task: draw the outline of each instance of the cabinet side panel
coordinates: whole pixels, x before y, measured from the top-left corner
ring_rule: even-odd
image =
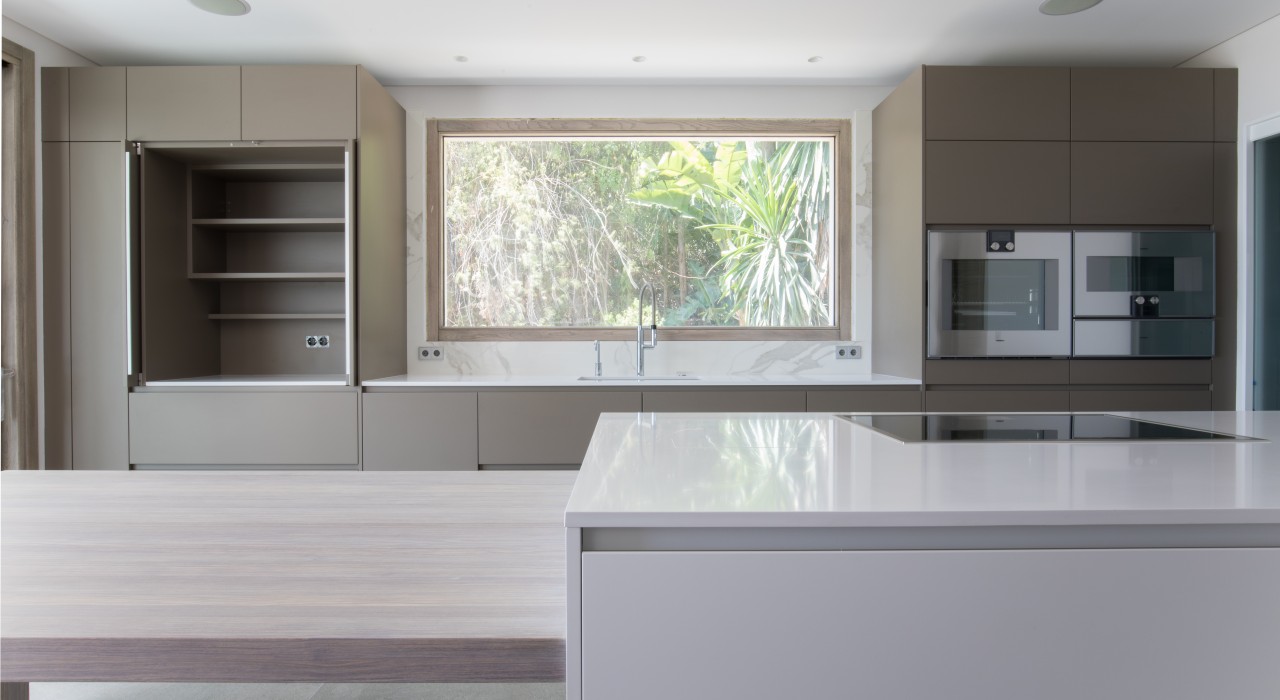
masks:
[[[873,372],[920,379],[922,368],[924,314],[923,287],[924,254],[923,221],[923,77],[918,69],[873,111],[873,143],[872,188],[875,204],[872,215],[874,235],[872,250],[873,270],[872,293],[876,308],[895,310],[873,314]]]
[[[364,470],[475,470],[477,466],[477,395],[473,392],[398,392],[394,393],[366,393],[362,395],[362,462]]]
[[[71,354],[72,381],[73,465],[75,469],[128,469],[126,298],[126,176],[123,144],[116,142],[71,143],[70,148],[70,301],[72,343]]]
[[[1238,117],[1238,69],[1214,69],[1214,140],[1222,142],[1233,142],[1237,141]]]
[[[71,359],[70,238],[70,219],[69,144],[49,142],[43,145],[43,215],[44,371],[45,469],[72,469]]]
[[[184,165],[150,150],[144,157],[142,167],[142,257],[143,373],[147,381],[219,374],[219,335],[216,323],[208,319],[208,314],[217,310],[214,287],[209,282],[196,282],[187,278],[187,215],[186,170]]]
[[[357,69],[359,136],[356,176],[358,209],[356,230],[357,338],[356,356],[358,381],[402,374],[407,371],[406,298],[406,193],[405,110],[364,69]]]

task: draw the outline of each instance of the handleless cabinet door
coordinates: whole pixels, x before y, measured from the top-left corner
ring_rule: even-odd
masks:
[[[185,66],[181,67],[127,67],[127,139],[143,141],[241,140],[241,68],[237,66]]]
[[[356,71],[355,66],[243,66],[241,75],[243,104],[242,138],[246,140],[347,140],[357,138]]]
[[[975,412],[1065,411],[1069,410],[1070,400],[1068,391],[1062,390],[946,390],[925,392],[924,411],[952,413]]]
[[[46,142],[64,142],[69,140],[69,67],[43,67],[41,71],[41,139]]]
[[[1071,144],[1071,220],[1076,224],[1117,225],[1128,224],[1144,226],[1169,225],[1207,225],[1213,223],[1213,143],[1128,143],[1076,142]]]
[[[71,141],[123,141],[126,137],[126,67],[75,67],[68,69],[69,81],[69,137]]]
[[[807,408],[808,412],[919,412],[922,408],[922,394],[917,386],[906,390],[819,390],[806,392]]]
[[[807,407],[806,392],[797,390],[657,390],[643,392],[643,412],[804,412]]]
[[[1077,141],[1214,141],[1214,71],[1210,69],[1110,68],[1079,68],[1071,70],[1071,136]]]
[[[1069,214],[1070,148],[1066,142],[960,141],[928,141],[925,154],[925,224],[1040,225],[1067,224]]]
[[[1070,91],[1069,68],[925,66],[925,139],[935,140],[1068,140],[1070,136]]]
[[[572,391],[538,390],[521,392],[512,391],[480,392],[478,398],[479,440],[478,455],[481,466],[512,465],[580,465],[602,412],[636,412],[641,410],[641,394],[636,391]]]
[[[474,392],[382,392],[362,394],[362,465],[365,470],[475,470],[477,465],[477,396]]]

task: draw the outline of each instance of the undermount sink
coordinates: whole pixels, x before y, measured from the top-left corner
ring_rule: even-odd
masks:
[[[626,375],[621,375],[609,376],[582,376],[577,379],[580,381],[622,381],[641,382],[664,381],[693,381],[700,380],[700,377],[692,375],[650,375],[646,376]]]

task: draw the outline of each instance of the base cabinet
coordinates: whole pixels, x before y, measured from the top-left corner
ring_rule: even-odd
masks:
[[[356,468],[359,462],[358,437],[358,394],[353,390],[333,391],[261,392],[135,392],[129,395],[130,462],[139,467],[187,466],[294,467],[318,466]]]
[[[478,455],[481,468],[497,468],[516,465],[573,466],[581,464],[600,414],[607,412],[636,412],[641,410],[641,394],[634,391],[542,391],[512,392],[481,392],[478,398],[479,438]]]
[[[398,392],[394,393],[365,393],[362,397],[362,465],[364,470],[475,470],[477,466],[477,394],[472,392]]]
[[[1127,698],[1264,700],[1274,698],[1280,672],[1272,657],[1280,644],[1280,607],[1274,604],[1274,584],[1280,576],[1280,549],[1209,549],[700,552],[586,552],[581,555],[581,700],[672,698],[768,699],[849,697],[900,700],[927,698],[1036,698],[1040,700]]]

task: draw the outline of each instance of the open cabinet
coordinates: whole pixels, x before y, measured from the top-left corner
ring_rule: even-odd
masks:
[[[141,252],[137,279],[141,302],[141,386],[230,386],[351,385],[355,380],[353,343],[355,316],[352,164],[354,145],[348,141],[219,146],[180,144],[141,144]]]

